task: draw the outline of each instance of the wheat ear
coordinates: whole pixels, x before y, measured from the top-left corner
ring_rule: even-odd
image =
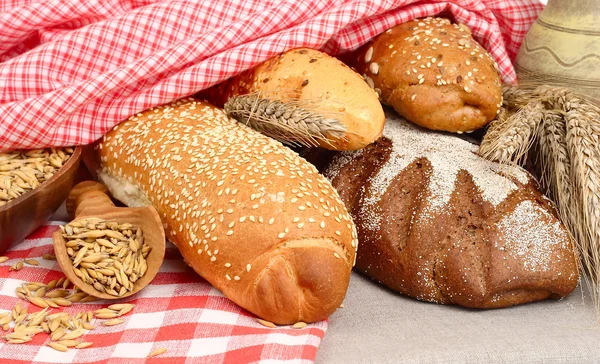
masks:
[[[514,114],[504,119],[505,115],[502,111],[496,122],[491,123],[479,149],[479,154],[485,158],[494,161],[504,164],[515,165],[519,163],[524,163],[528,152],[535,139],[539,125],[543,115],[544,105],[539,101],[533,100]]]
[[[600,155],[597,150],[597,141],[593,140],[591,131],[585,119],[576,111],[570,111],[566,113],[567,129],[566,139],[571,159],[571,173],[574,179],[576,192],[574,195],[580,208],[572,216],[578,243],[578,249],[584,264],[588,271],[592,282],[592,287],[596,297],[599,280],[600,266],[599,245],[600,237],[598,213],[599,201],[598,194],[599,190],[598,159]]]
[[[569,151],[566,144],[566,125],[563,112],[559,110],[548,110],[544,112],[542,120],[542,125],[539,129],[539,133],[537,147],[537,164],[540,175],[541,184],[545,189],[545,193],[550,196],[557,206],[562,220],[571,232],[575,231],[572,219],[573,214],[576,214],[579,209],[573,196],[574,188],[571,179],[571,163],[569,155]]]
[[[330,139],[339,139],[343,138],[347,129],[338,119],[325,117],[321,113],[294,102],[285,102],[277,100],[261,98],[257,93],[231,97],[223,106],[228,115],[264,134],[287,144],[295,145],[316,146],[321,142],[327,143]]]
[[[511,109],[519,109],[526,106],[530,101],[534,99],[532,93],[518,87],[507,85],[503,85],[503,107]]]

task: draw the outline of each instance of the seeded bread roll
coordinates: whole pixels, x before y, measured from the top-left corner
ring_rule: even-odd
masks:
[[[314,167],[278,142],[228,118],[222,110],[203,102],[187,100],[148,110],[129,119],[109,132],[95,147],[100,162],[99,179],[106,184],[113,196],[130,206],[154,204],[165,224],[167,236],[179,249],[187,264],[235,303],[264,319],[280,324],[290,324],[300,321],[311,322],[323,319],[335,311],[344,298],[355,256],[356,232],[350,216],[331,185]]]
[[[377,96],[362,79],[359,75],[339,60],[317,50],[301,48],[289,51],[267,61],[202,93],[200,95],[221,108],[233,97],[255,93],[259,97],[270,101],[269,106],[277,116],[267,112],[276,123],[284,124],[283,129],[274,129],[268,134],[279,140],[303,141],[291,135],[292,129],[304,129],[303,135],[316,135],[319,129],[325,138],[316,137],[315,142],[322,147],[333,150],[354,150],[359,149],[373,142],[381,135],[385,118]],[[252,115],[263,114],[255,99],[245,102],[241,100],[231,107],[226,106],[226,110],[253,107]],[[302,112],[292,113],[299,108],[309,110],[315,115],[323,116],[324,120],[312,121],[319,118],[306,117]],[[268,125],[263,124],[261,131],[269,131]],[[272,101],[283,101],[283,107],[278,103]],[[280,114],[286,114],[283,121]]]
[[[414,20],[389,29],[359,50],[354,67],[380,95],[382,102],[393,107],[396,111],[414,123],[432,130],[442,130],[452,132],[470,132],[483,127],[494,119],[502,102],[501,82],[496,63],[489,55],[471,36],[470,29],[463,25],[452,24],[449,20],[441,18],[427,18]]]

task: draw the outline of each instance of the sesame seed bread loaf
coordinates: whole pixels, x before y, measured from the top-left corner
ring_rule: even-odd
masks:
[[[107,185],[113,196],[130,206],[152,204],[157,208],[165,226],[168,239],[177,246],[187,264],[235,303],[264,319],[280,324],[291,324],[299,321],[312,322],[326,318],[340,305],[345,295],[355,257],[356,233],[350,216],[329,182],[314,167],[278,142],[228,118],[223,111],[207,103],[193,100],[182,100],[140,113],[111,130],[95,147],[100,162],[99,179]]]
[[[510,168],[485,160],[477,155],[477,146],[458,137],[424,130],[389,114],[382,139],[358,152],[338,154],[324,172],[330,179],[351,212],[358,229],[360,245],[358,250],[356,268],[373,279],[400,293],[426,301],[477,308],[496,308],[569,295],[577,286],[579,274],[572,242],[565,228],[558,219],[554,206],[537,189],[537,184],[526,171],[518,167]]]
[[[378,97],[359,75],[339,60],[317,50],[302,48],[289,51],[268,60],[251,69],[236,76],[202,93],[201,97],[205,98],[215,105],[222,108],[231,97],[256,93],[259,97],[288,103],[290,109],[285,111],[290,115],[296,107],[305,108],[329,119],[337,120],[342,125],[341,134],[335,126],[317,125],[317,127],[326,128],[323,132],[325,139],[317,138],[317,144],[325,148],[335,150],[354,150],[359,149],[371,143],[381,135],[385,118]],[[294,127],[294,122],[287,121],[285,127]],[[271,135],[277,138],[281,132]]]
[[[356,69],[381,96],[382,102],[393,107],[397,112],[416,124],[429,129],[453,132],[470,132],[483,127],[494,119],[502,103],[501,81],[496,63],[485,50],[473,39],[469,28],[463,25],[452,24],[449,20],[441,18],[427,18],[414,20],[394,27],[379,35],[359,50],[352,64]]]

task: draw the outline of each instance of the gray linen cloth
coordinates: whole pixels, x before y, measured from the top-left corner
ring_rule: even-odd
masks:
[[[455,364],[538,363],[542,364],[567,363],[600,363],[600,325],[598,325],[593,303],[587,291],[579,288],[564,300],[551,300],[504,309],[486,310],[476,310],[426,303],[399,295],[375,283],[361,274],[353,273],[343,308],[338,309],[330,318],[328,330],[318,350],[316,363],[358,363]]]

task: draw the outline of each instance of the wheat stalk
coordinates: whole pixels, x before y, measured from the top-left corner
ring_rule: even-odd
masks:
[[[320,141],[327,143],[331,139],[338,139],[343,138],[347,128],[338,119],[326,117],[307,104],[291,101],[281,101],[267,98],[263,98],[256,94],[248,94],[232,97],[225,103],[224,108],[228,115],[264,134],[287,144],[309,146],[318,146]]]

